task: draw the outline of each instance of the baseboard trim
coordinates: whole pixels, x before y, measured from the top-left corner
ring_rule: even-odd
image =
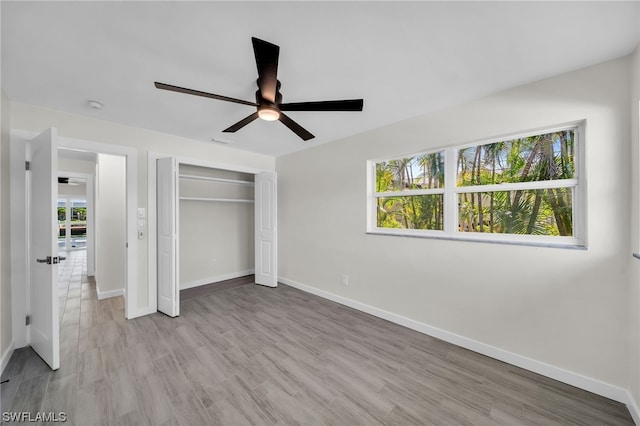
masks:
[[[15,347],[15,342],[12,340],[10,344],[3,354],[2,353],[2,357],[0,361],[0,375],[2,375],[14,351]]]
[[[627,392],[627,396],[628,402],[627,400],[626,405],[636,425],[640,425],[640,410],[635,400],[630,392]]]
[[[253,268],[248,270],[240,271],[208,277],[183,283],[180,286],[180,290],[185,290],[191,288],[209,284],[232,279],[254,274],[255,270]]]
[[[640,425],[637,406],[627,390],[601,381],[514,353],[410,319],[366,304],[285,278],[280,277],[278,282],[372,315],[425,334],[507,363],[568,384],[622,403],[626,404],[636,423]]]
[[[114,297],[123,296],[124,296],[124,289],[119,289],[108,291],[102,292],[99,287],[100,286],[96,285],[96,289],[98,300],[101,300]]]

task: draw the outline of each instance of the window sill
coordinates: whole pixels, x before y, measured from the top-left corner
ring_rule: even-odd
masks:
[[[367,230],[366,234],[373,235],[389,236],[443,240],[454,241],[460,241],[478,243],[483,243],[509,245],[551,248],[579,250],[588,250],[588,246],[581,244],[533,241],[512,240],[502,239],[473,238],[464,236],[453,236],[442,233],[440,234],[437,230],[432,233],[419,233],[407,232],[404,230],[389,230],[375,229],[373,230]],[[640,260],[640,253],[634,253],[634,256]]]

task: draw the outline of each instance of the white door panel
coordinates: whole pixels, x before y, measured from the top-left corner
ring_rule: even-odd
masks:
[[[173,157],[157,159],[157,209],[158,269],[157,273],[158,281],[158,310],[172,317],[179,316],[178,255],[177,245],[178,237],[178,219],[177,202],[178,198],[177,175],[177,160]]]
[[[272,287],[277,287],[277,220],[276,209],[277,203],[276,190],[277,186],[276,175],[274,172],[263,172],[255,175],[255,283]]]
[[[57,218],[57,130],[52,127],[30,141],[30,243],[29,248],[30,282],[30,310],[31,314],[30,335],[30,345],[53,370],[58,369],[60,364],[58,290]]]

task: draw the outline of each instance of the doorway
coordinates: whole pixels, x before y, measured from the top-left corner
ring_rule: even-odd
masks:
[[[33,304],[33,285],[34,277],[30,268],[40,254],[34,256],[30,249],[32,236],[39,233],[32,226],[30,217],[37,208],[31,205],[32,192],[30,173],[34,173],[35,169],[30,171],[28,162],[33,159],[32,141],[38,136],[32,132],[11,130],[11,186],[12,200],[11,211],[12,233],[11,243],[12,281],[12,328],[16,347],[34,346],[33,321],[44,311]],[[48,131],[51,138],[49,145],[53,148],[49,157],[57,157],[57,148],[62,148],[68,151],[102,153],[121,156],[126,162],[126,188],[124,197],[126,198],[126,234],[124,288],[123,293],[127,294],[124,305],[125,318],[133,318],[146,314],[145,309],[139,309],[138,304],[137,278],[138,246],[136,229],[137,181],[137,149],[128,147],[67,138],[58,138],[56,128]],[[51,207],[39,209],[44,212],[49,212],[53,229],[51,234],[54,239],[52,256],[56,256],[57,246],[57,222],[56,211],[58,198],[56,193],[51,198]],[[55,312],[56,321],[49,321],[50,324],[58,324],[59,301],[57,295],[57,287],[53,281],[54,296],[52,301]],[[53,166],[54,173],[49,180],[54,184],[57,174],[57,167]],[[24,318],[32,315],[31,326],[27,326]],[[59,257],[52,257],[54,265],[48,268],[58,268],[55,260]],[[55,273],[53,280],[58,277]]]
[[[57,224],[58,256],[61,260],[58,266],[58,290],[60,369],[58,376],[64,377],[75,372],[75,364],[102,339],[95,339],[101,333],[100,326],[105,320],[124,321],[124,290],[126,259],[126,157],[93,152],[58,149],[58,186]],[[116,282],[116,288],[108,287],[111,282]]]
[[[138,267],[137,203],[137,187],[138,175],[137,148],[60,137],[59,146],[68,150],[95,156],[96,164],[103,160],[103,167],[98,166],[94,169],[95,181],[94,185],[98,192],[103,188],[102,195],[94,194],[95,213],[93,217],[89,213],[87,221],[94,221],[95,236],[93,245],[89,234],[87,264],[87,269],[89,276],[95,275],[100,298],[105,298],[122,295],[125,297],[125,318],[130,319],[146,314],[146,309],[138,307],[137,271]],[[117,268],[112,272],[117,272],[119,278],[108,278],[109,284],[102,286],[100,281],[106,277],[100,275],[100,263],[104,264],[101,271],[109,270],[112,264],[117,263]],[[106,237],[109,241],[109,245],[117,248],[112,250],[103,246]],[[94,265],[90,253],[92,245],[95,246]],[[109,229],[110,225],[117,226],[117,231],[110,234]],[[100,206],[101,201],[107,204],[106,210]],[[116,220],[110,224],[104,220]],[[100,223],[105,226],[101,232]],[[118,285],[112,284],[119,280]],[[102,241],[99,245],[97,239]]]

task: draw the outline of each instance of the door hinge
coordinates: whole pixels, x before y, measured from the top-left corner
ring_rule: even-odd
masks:
[[[25,161],[25,170],[28,171],[30,170],[30,161]]]
[[[31,315],[27,315],[25,319],[25,325],[27,326],[31,324]]]

